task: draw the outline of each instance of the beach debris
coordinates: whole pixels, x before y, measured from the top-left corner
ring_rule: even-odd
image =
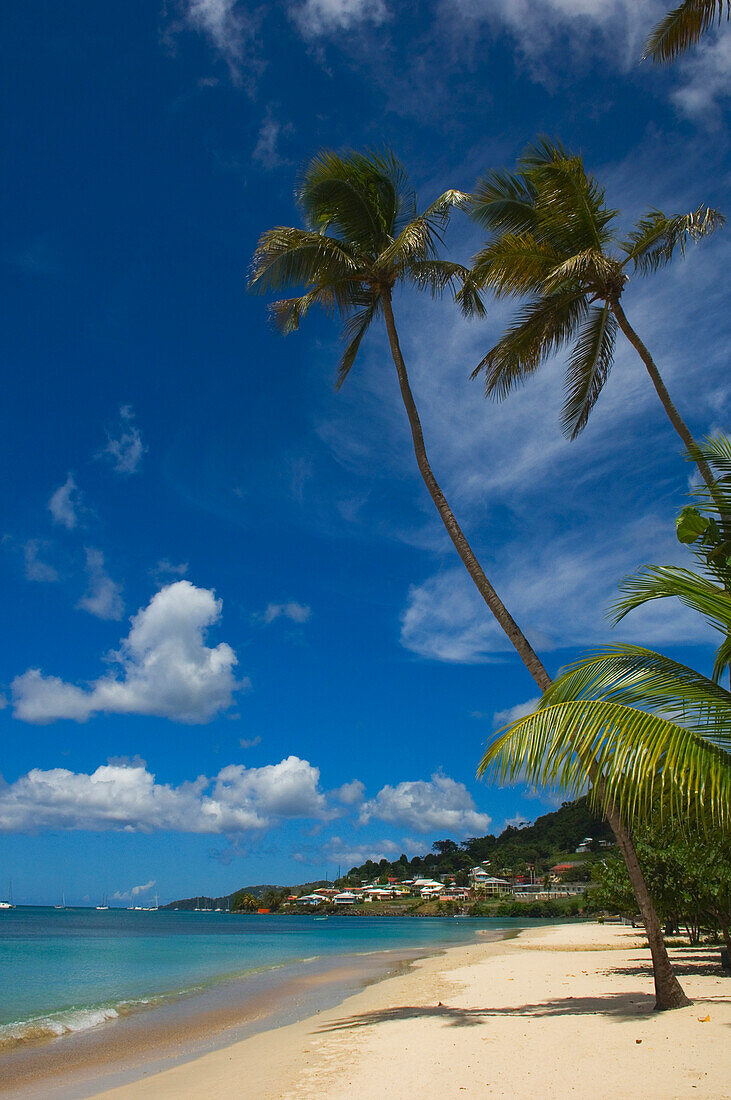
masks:
[[[709,1022],[710,1020],[710,1014],[703,1017],[699,1017],[697,1018],[699,1022]]]
[[[637,1045],[641,1044],[643,1040],[641,1039],[636,1039],[635,1042]]]

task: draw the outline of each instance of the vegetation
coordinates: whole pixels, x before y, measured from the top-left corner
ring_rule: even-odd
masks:
[[[725,15],[727,22],[731,17],[731,0],[684,0],[679,6],[671,10],[650,34],[644,47],[643,58],[649,58],[657,63],[671,62],[698,42],[716,24],[721,25]]]
[[[478,183],[471,205],[472,218],[492,236],[473,263],[474,283],[500,297],[530,297],[513,324],[479,363],[474,374],[484,373],[486,393],[501,400],[539,368],[540,364],[568,344],[573,344],[566,375],[563,429],[573,439],[584,428],[612,368],[618,327],[640,356],[670,421],[688,450],[694,451],[695,441],[671,398],[651,354],[627,318],[621,300],[630,273],[644,276],[668,264],[677,252],[683,253],[687,242],[703,239],[726,221],[718,211],[702,206],[687,214],[669,217],[652,208],[622,241],[616,227],[617,212],[606,205],[604,189],[585,170],[582,157],[546,139],[526,149],[515,172],[495,170]],[[707,484],[712,488],[712,475],[701,455],[697,463]]]
[[[660,915],[668,933],[684,928],[692,945],[699,943],[703,931],[722,934],[727,948],[731,951],[731,832],[689,827],[685,819],[669,818],[661,819],[657,815],[636,833],[638,852]],[[610,856],[595,865],[594,876],[598,886],[592,896],[600,908],[632,916],[637,912],[624,865],[616,857]]]

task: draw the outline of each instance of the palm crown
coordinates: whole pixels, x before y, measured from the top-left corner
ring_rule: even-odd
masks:
[[[687,242],[706,236],[725,221],[718,211],[702,206],[687,215],[668,217],[658,210],[650,210],[623,241],[617,236],[617,212],[606,205],[604,189],[586,172],[581,156],[545,139],[526,150],[515,172],[495,170],[481,181],[472,197],[471,210],[474,220],[493,235],[474,260],[473,276],[477,286],[491,289],[496,296],[529,297],[510,328],[481,361],[473,374],[484,372],[487,394],[501,399],[536,370],[543,360],[567,344],[573,344],[567,367],[562,427],[572,439],[583,429],[607,379],[612,364],[618,322],[634,344],[634,337],[619,302],[630,271],[644,276],[669,262],[677,251],[683,252]]]
[[[270,307],[276,322],[284,334],[295,330],[312,305],[319,305],[331,314],[337,312],[343,317],[346,346],[338,368],[338,385],[342,384],[354,362],[367,329],[383,307],[383,298],[398,282],[408,283],[437,295],[450,287],[466,313],[482,313],[482,304],[466,267],[438,257],[437,250],[452,208],[466,205],[467,196],[456,190],[448,190],[420,214],[414,192],[407,184],[405,171],[390,151],[365,154],[352,152],[343,156],[323,150],[306,167],[295,195],[306,226],[302,229],[280,226],[262,234],[252,261],[249,286],[261,292],[297,285],[306,287],[303,295],[276,302]]]

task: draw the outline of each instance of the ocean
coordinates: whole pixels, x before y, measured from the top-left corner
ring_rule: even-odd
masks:
[[[482,921],[466,918],[330,917],[324,921],[308,915],[282,916],[170,911],[138,911],[20,907],[0,912],[0,1047],[7,1051],[32,1040],[83,1032],[144,1009],[169,1003],[187,994],[207,993],[235,982],[237,988],[265,989],[284,968],[301,968],[304,964],[386,952],[425,952],[472,941],[480,930],[517,926],[516,921]]]

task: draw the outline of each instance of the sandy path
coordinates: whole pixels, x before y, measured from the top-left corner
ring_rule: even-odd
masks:
[[[419,961],[409,973],[378,982],[333,1009],[292,1026],[266,1033],[102,1095],[108,1100],[256,1097],[265,1100],[339,1100],[346,1095],[365,1100],[426,1094],[442,1098],[481,1097],[551,1100],[575,1095],[583,1100],[679,1100],[686,1097],[731,1099],[731,981],[717,967],[718,951],[680,952],[682,969],[704,965],[703,974],[683,974],[684,987],[695,1003],[682,1011],[654,1014],[648,951],[630,928],[581,924],[534,929],[509,942],[452,948],[443,956]]]

